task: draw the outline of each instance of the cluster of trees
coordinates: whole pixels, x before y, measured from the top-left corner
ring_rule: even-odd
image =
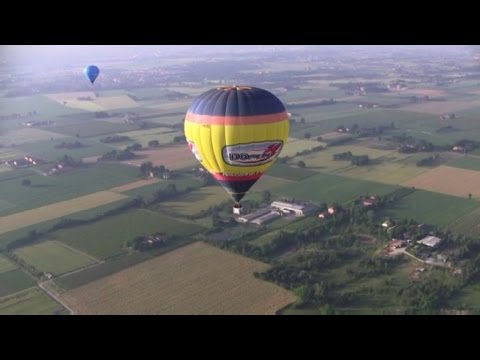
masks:
[[[121,151],[113,150],[102,155],[99,159],[101,161],[120,161],[134,159],[136,156],[133,152],[127,149]]]
[[[102,141],[100,142],[107,143],[125,142],[131,140],[130,137],[123,135],[111,135],[113,136],[108,136],[99,140]]]
[[[320,151],[325,149],[325,147],[321,145],[314,147],[310,149],[306,149],[296,153],[296,156],[308,155],[309,154]]]
[[[164,165],[155,166],[154,167],[152,162],[145,162],[140,165],[140,171],[142,176],[150,176],[151,173],[152,175],[156,177],[160,177],[171,178],[175,176],[175,172],[172,171],[166,168]]]
[[[165,234],[153,234],[146,236],[138,236],[131,240],[127,241],[127,246],[131,247],[135,250],[140,251],[146,251],[154,249],[163,247],[169,243],[170,243],[177,238],[173,235],[166,236]]]
[[[334,161],[345,160],[351,160],[353,156],[353,154],[349,151],[341,153],[333,154],[333,159]]]
[[[83,161],[80,159],[76,159],[70,156],[65,154],[63,157],[58,158],[58,161],[62,166],[73,167],[73,168],[80,167],[84,165]]]
[[[142,145],[139,143],[135,143],[131,145],[130,145],[125,148],[125,151],[138,151],[142,149]]]
[[[369,163],[369,159],[368,155],[361,155],[357,156],[353,155],[349,150],[348,152],[338,153],[333,155],[333,160],[336,161],[346,160],[350,160],[352,165],[356,165],[358,166],[365,165]]]
[[[185,135],[178,135],[180,136],[175,136],[173,140],[173,143],[186,143],[186,139]]]
[[[12,252],[7,252],[7,256],[21,267],[37,278],[41,278],[43,274],[43,272],[38,269],[34,266],[25,262],[25,261]]]
[[[148,147],[159,147],[160,145],[159,141],[157,140],[150,140],[148,143]]]
[[[63,142],[60,144],[55,145],[54,148],[59,149],[73,149],[85,147],[85,145],[78,141],[74,141],[76,142],[69,143]]]
[[[416,162],[416,166],[418,167],[433,166],[437,164],[440,158],[440,155],[438,154],[433,155],[435,156],[430,156],[419,160]]]

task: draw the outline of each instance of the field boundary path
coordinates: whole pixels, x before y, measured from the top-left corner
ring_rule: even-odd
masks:
[[[97,263],[102,263],[105,262],[87,253],[74,248],[70,246],[59,241],[53,240],[51,241],[67,249],[79,254],[87,257],[93,260]],[[82,269],[84,269],[83,267]]]
[[[64,302],[59,298],[58,294],[53,291],[46,286],[44,285],[46,285],[53,282],[53,280],[49,280],[44,282],[38,283],[38,286],[49,296],[54,300],[65,308],[70,312],[70,315],[75,315],[75,311],[71,308]]]

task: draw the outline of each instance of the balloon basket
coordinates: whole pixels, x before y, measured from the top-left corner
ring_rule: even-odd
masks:
[[[242,205],[238,203],[236,203],[235,205],[234,203],[233,210],[233,214],[240,215],[242,214]]]

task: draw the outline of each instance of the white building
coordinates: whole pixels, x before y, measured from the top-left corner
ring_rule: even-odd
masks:
[[[418,243],[428,246],[433,248],[439,245],[442,240],[442,239],[439,238],[434,236],[428,236],[418,241]]]
[[[292,212],[296,214],[294,215],[301,216],[305,215],[306,206],[304,205],[294,204],[286,202],[275,201],[271,204],[271,208],[280,210],[281,212],[288,213]]]
[[[237,221],[241,223],[246,223],[262,216],[271,212],[271,209],[267,208],[263,208],[256,211],[242,216],[237,218]]]
[[[255,224],[260,225],[267,223],[281,216],[278,212],[274,211],[272,211],[267,214],[257,218],[251,222]]]

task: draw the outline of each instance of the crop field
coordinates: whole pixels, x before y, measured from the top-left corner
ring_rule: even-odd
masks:
[[[2,136],[0,136],[0,144],[9,146],[13,144],[17,145],[41,141],[49,141],[52,139],[66,138],[64,137],[66,136],[47,130],[35,128],[22,127],[17,129],[8,131]]]
[[[55,148],[55,145],[61,144],[62,142],[73,143],[79,139],[61,137],[63,138],[52,141],[51,140],[28,143],[19,146],[17,147],[27,154],[37,156],[44,160],[56,161],[57,159],[66,155],[70,156],[76,159],[80,159],[84,157],[95,156],[99,157],[103,154],[112,150],[113,149],[105,144],[89,140],[90,139],[81,139],[80,141],[84,146],[84,147],[72,149],[59,148]]]
[[[4,98],[0,98],[0,115],[10,115],[14,113],[18,113],[25,115],[26,113],[36,111],[38,115],[36,117],[24,118],[29,120],[35,118],[57,116],[77,113],[79,111],[61,105],[45,96],[39,95],[34,96]]]
[[[230,196],[226,193],[222,187],[218,186],[210,186],[206,187],[203,187],[169,201],[163,202],[156,207],[161,210],[170,215],[193,215],[198,213],[202,210],[207,210],[208,208],[230,200]]]
[[[0,256],[0,274],[13,270],[14,270],[17,268],[16,264],[7,258],[1,255]]]
[[[249,191],[258,191],[271,190],[288,185],[289,184],[293,182],[291,180],[283,179],[281,178],[268,175],[263,175],[252,187]]]
[[[185,144],[179,144],[157,149],[139,151],[135,152],[137,158],[122,162],[138,166],[145,162],[151,161],[154,166],[164,165],[167,169],[176,170],[197,165],[198,166],[198,162]]]
[[[466,110],[480,106],[480,100],[479,99],[471,101],[463,101],[459,100],[455,101],[447,101],[439,102],[437,101],[420,103],[402,106],[399,110],[404,110],[429,114],[440,115],[451,112],[457,112],[462,110]]]
[[[353,145],[343,145],[330,147],[323,150],[306,155],[298,156],[288,161],[292,164],[296,164],[299,160],[304,161],[308,169],[316,171],[333,172],[352,167],[350,160],[333,160],[333,155],[336,154],[350,151],[355,156],[364,155],[368,155],[371,160],[378,158],[392,155],[393,151],[375,149]]]
[[[454,232],[477,238],[480,236],[480,207],[477,207],[472,211],[462,216],[455,221],[450,224],[450,230]]]
[[[71,92],[46,95],[51,99],[56,101],[63,106],[74,108],[86,111],[106,111],[116,109],[120,109],[136,107],[139,105],[130,97],[123,93],[109,93],[110,97],[106,92],[102,92],[101,97],[97,97],[94,92],[86,91],[84,92]],[[89,98],[92,100],[79,100],[79,97]]]
[[[121,164],[103,164],[100,166],[92,166],[74,169],[58,175],[47,176],[37,175],[23,177],[31,180],[31,185],[27,187],[21,185],[22,178],[13,178],[9,180],[1,181],[0,192],[0,199],[10,204],[9,209],[0,210],[0,216],[31,209],[42,206],[68,200],[95,192],[101,191],[135,181],[139,179],[139,169]]]
[[[45,241],[40,243],[15,250],[15,254],[28,264],[33,266],[39,271],[52,273],[53,275],[58,276],[63,274],[89,265],[93,264],[97,261],[91,257],[76,250],[70,248],[60,243],[52,241]]]
[[[160,189],[164,189],[170,184],[174,184],[177,190],[178,191],[182,191],[189,187],[196,188],[200,187],[201,183],[200,181],[194,178],[190,177],[184,177],[180,178],[176,178],[172,180],[163,180],[140,187],[122,192],[122,193],[131,197],[140,196],[147,200],[153,197],[154,193]]]
[[[15,230],[62,217],[78,212],[121,200],[122,199],[126,198],[126,196],[119,193],[107,191],[102,191],[68,200],[59,202],[20,212],[13,214],[0,217],[0,235]]]
[[[18,268],[13,270],[7,271],[0,274],[0,297],[6,296],[33,286],[37,283],[32,278],[21,269]]]
[[[414,165],[407,164],[400,162],[383,162],[379,164],[349,167],[344,170],[340,170],[337,172],[339,175],[346,176],[358,179],[381,182],[382,183],[397,185],[415,177],[429,170],[431,168],[423,167],[417,167]]]
[[[137,130],[128,132],[120,134],[124,136],[129,136],[133,141],[142,144],[144,147],[148,146],[148,142],[152,140],[158,140],[160,144],[171,144],[176,136],[179,136],[183,135],[183,132],[173,130],[169,128],[161,127],[147,130]]]
[[[32,288],[4,297],[0,298],[0,315],[43,315],[64,314],[68,314],[68,311],[37,287],[32,287]]]
[[[422,174],[402,184],[405,186],[414,187],[430,191],[442,193],[467,198],[470,192],[474,198],[480,198],[480,172],[473,170],[463,169],[447,166],[441,166]]]
[[[255,278],[252,272],[268,270],[268,265],[212,247],[203,243],[194,243],[96,281],[67,292],[62,295],[62,299],[80,314],[275,314],[277,311],[295,300],[295,295],[275,285]]]
[[[415,219],[417,221],[435,225],[444,226],[451,223],[479,207],[480,203],[474,200],[462,199],[455,197],[427,191],[418,190],[403,198],[395,203],[392,208],[387,210],[385,214],[393,218]]]
[[[312,200],[318,202],[330,204],[334,202],[343,203],[362,195],[385,195],[397,189],[398,187],[390,185],[361,180],[355,180],[350,178],[325,174],[319,174],[275,190],[275,193],[297,199],[307,200]]]
[[[158,232],[163,232],[167,234],[182,236],[187,236],[199,232],[204,229],[194,224],[179,221],[156,212],[144,209],[136,209],[118,215],[109,217],[93,223],[72,228],[60,230],[51,234],[51,238],[62,242],[67,245],[96,257],[104,259],[122,254],[126,251],[125,242],[139,236],[146,235]]]
[[[112,134],[120,132],[125,132],[138,129],[138,125],[123,123],[114,123],[106,121],[100,120],[96,120],[94,121],[87,121],[80,123],[64,124],[55,126],[51,128],[51,131],[62,134],[75,137],[89,137]]]
[[[94,101],[95,104],[99,106],[105,110],[122,109],[137,107],[138,105],[132,98],[126,95],[114,95],[116,96],[101,97],[97,97]]]
[[[308,177],[316,174],[316,172],[308,169],[288,166],[286,165],[275,163],[271,167],[267,169],[266,174],[273,177],[276,177],[288,180],[298,181]]]
[[[476,157],[462,156],[448,163],[448,166],[465,169],[475,170],[476,171],[480,171],[480,157]]]
[[[146,186],[148,186],[159,183],[161,181],[158,179],[155,178],[151,179],[144,179],[122,185],[109,189],[109,191],[124,193],[125,192]]]
[[[291,156],[289,157],[295,156],[297,152],[300,152],[304,150],[308,150],[314,148],[314,147],[322,145],[320,142],[312,140],[299,139],[293,138],[289,138],[287,143],[284,147],[281,152],[281,156]]]

